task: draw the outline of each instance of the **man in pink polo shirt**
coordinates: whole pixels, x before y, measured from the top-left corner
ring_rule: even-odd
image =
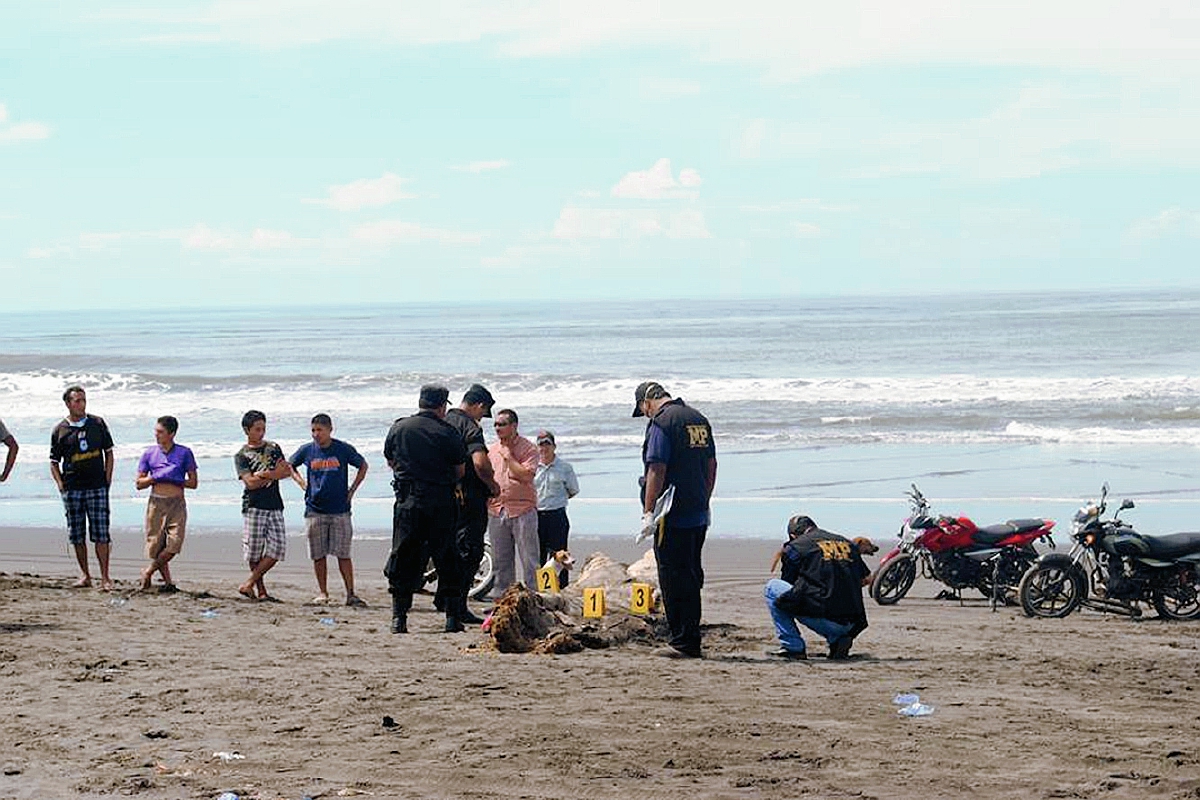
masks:
[[[498,439],[490,446],[488,454],[500,492],[488,501],[488,532],[492,544],[495,576],[494,595],[498,597],[512,584],[519,582],[535,588],[539,553],[537,499],[534,478],[539,457],[536,445],[518,434],[518,416],[514,410],[506,409],[496,412],[494,426]]]

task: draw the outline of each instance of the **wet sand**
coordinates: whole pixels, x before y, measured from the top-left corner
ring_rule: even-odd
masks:
[[[235,594],[243,572],[238,536],[190,536],[174,568],[181,593],[134,594],[141,547],[136,532],[118,533],[115,548],[116,593],[70,589],[75,571],[61,530],[0,529],[0,762],[0,798],[212,798],[227,790],[244,797],[513,798],[740,798],[855,797],[1200,798],[1200,625],[1130,620],[1086,611],[1065,620],[1028,620],[1013,608],[991,612],[983,599],[959,603],[932,599],[939,587],[923,582],[893,608],[867,607],[871,623],[848,662],[829,662],[811,636],[809,662],[777,662],[763,652],[775,644],[760,592],[776,541],[712,539],[706,548],[705,660],[683,662],[660,659],[644,644],[559,656],[501,655],[487,650],[479,632],[445,635],[427,597],[417,599],[409,636],[389,636],[381,541],[356,543],[359,584],[370,609],[305,606],[315,589],[301,539],[290,539],[290,558],[268,578],[282,604],[249,603]],[[572,543],[577,558],[597,548],[626,561],[642,552],[624,538]],[[901,691],[918,691],[936,712],[920,719],[901,718],[890,700]],[[217,751],[245,756],[224,762]]]

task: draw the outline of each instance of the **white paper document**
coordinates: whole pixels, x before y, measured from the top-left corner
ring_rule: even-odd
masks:
[[[649,537],[656,531],[661,520],[668,514],[671,509],[675,492],[675,485],[669,485],[656,501],[652,515],[635,537],[635,542],[640,542]]]

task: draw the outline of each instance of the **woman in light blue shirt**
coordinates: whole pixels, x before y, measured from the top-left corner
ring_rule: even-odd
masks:
[[[560,550],[566,550],[568,544],[569,522],[566,511],[568,500],[578,494],[579,488],[575,473],[570,463],[556,457],[556,445],[554,433],[542,429],[537,435],[536,441],[539,453],[539,463],[535,470],[534,484],[537,494],[538,531],[540,550],[540,561],[544,564],[549,556]],[[560,586],[566,587],[568,573],[563,569],[559,575]]]

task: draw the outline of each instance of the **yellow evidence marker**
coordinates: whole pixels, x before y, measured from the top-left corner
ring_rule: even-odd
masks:
[[[604,616],[606,612],[605,597],[605,592],[603,587],[594,587],[583,589],[583,616],[586,618],[599,618]]]
[[[643,583],[631,583],[630,612],[634,614],[643,615],[649,614],[653,607],[653,586]]]
[[[560,590],[559,578],[557,570],[553,568],[542,567],[537,570],[536,577],[536,581],[539,593],[547,593],[558,594]]]

